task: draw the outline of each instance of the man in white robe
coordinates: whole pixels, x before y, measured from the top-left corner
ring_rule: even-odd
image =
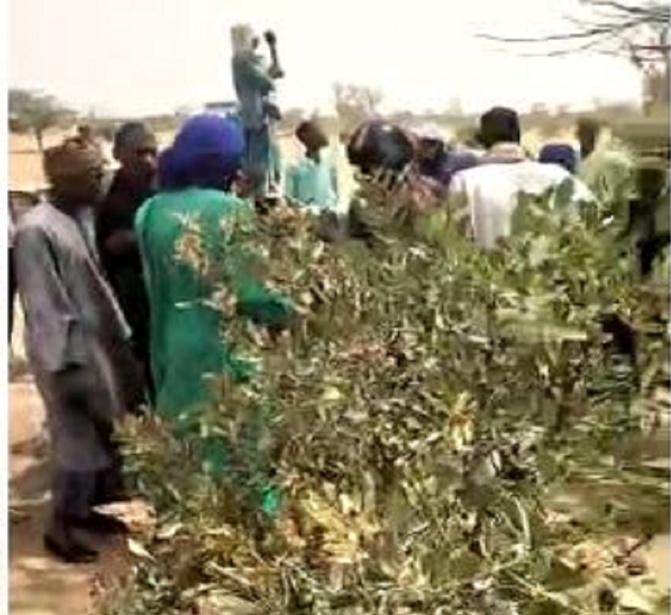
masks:
[[[497,241],[510,235],[513,214],[518,204],[520,193],[539,196],[551,190],[556,190],[563,184],[571,184],[573,189],[571,200],[576,210],[580,202],[591,201],[593,196],[583,183],[558,165],[549,165],[528,159],[521,145],[521,130],[518,116],[513,110],[497,107],[484,114],[480,122],[480,140],[487,151],[480,159],[478,166],[457,172],[451,180],[449,191],[450,208],[465,208],[468,229],[475,242],[488,249],[495,247]]]

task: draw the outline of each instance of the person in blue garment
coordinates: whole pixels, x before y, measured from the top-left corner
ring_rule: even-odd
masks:
[[[547,143],[541,149],[538,156],[539,163],[556,164],[562,167],[573,175],[576,173],[578,164],[578,154],[576,150],[571,144],[565,143]]]
[[[337,169],[327,152],[328,140],[322,128],[316,120],[302,122],[298,127],[295,134],[305,150],[302,159],[287,169],[285,181],[285,197],[301,206],[313,207],[319,210],[336,210],[338,202],[338,192]]]
[[[273,144],[273,123],[279,119],[279,110],[274,102],[275,88],[275,80],[283,76],[282,72],[275,62],[267,67],[262,55],[258,52],[259,38],[249,25],[237,25],[232,30],[232,42],[233,50],[232,67],[233,81],[239,104],[240,119],[244,130],[245,147],[244,170],[250,185],[253,197],[259,202],[273,197],[276,189],[274,162],[276,150]]]

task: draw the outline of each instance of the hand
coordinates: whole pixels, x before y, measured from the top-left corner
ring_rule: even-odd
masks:
[[[70,366],[54,375],[56,383],[62,402],[69,411],[78,411],[87,416],[100,429],[111,429],[113,423],[112,417],[99,412],[94,393],[96,389],[94,380],[90,370],[79,366]]]
[[[234,194],[240,198],[245,199],[251,196],[253,191],[252,192],[253,185],[251,179],[241,171],[239,171],[232,183],[231,190]]]
[[[132,230],[119,230],[110,235],[104,243],[105,249],[108,252],[113,255],[118,256],[128,253],[136,248],[136,239]]]
[[[274,65],[270,67],[269,72],[269,76],[273,79],[282,79],[285,75],[285,74],[281,68],[275,65]],[[280,119],[282,118],[277,118]]]
[[[81,407],[86,405],[87,401],[86,389],[87,391],[86,375],[84,369],[78,366],[70,366],[55,374],[56,385],[61,393],[63,401],[69,407]]]

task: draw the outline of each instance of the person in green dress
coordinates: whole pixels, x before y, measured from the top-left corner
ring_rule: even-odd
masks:
[[[248,381],[254,376],[253,365],[237,356],[226,335],[226,326],[230,318],[242,316],[262,325],[280,329],[288,325],[294,309],[288,299],[268,291],[252,271],[252,264],[258,256],[248,242],[236,243],[237,229],[251,228],[254,214],[253,206],[233,195],[231,190],[242,166],[244,155],[244,134],[236,119],[204,114],[188,119],[159,161],[159,192],[143,205],[137,214],[135,224],[149,300],[151,317],[150,345],[152,370],[156,391],[156,412],[170,422],[178,435],[198,434],[200,417],[217,402],[217,391],[210,376],[228,375],[233,382]],[[216,444],[204,452],[210,463],[225,471],[226,447]],[[212,300],[223,293],[232,297],[237,314],[230,314],[214,305]]]

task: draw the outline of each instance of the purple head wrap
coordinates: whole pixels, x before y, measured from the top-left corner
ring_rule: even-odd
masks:
[[[244,134],[241,126],[235,118],[226,118],[213,114],[202,114],[190,118],[181,128],[175,138],[172,146],[161,155],[158,167],[160,188],[164,190],[173,190],[194,187],[227,190],[241,169],[245,151]]]

